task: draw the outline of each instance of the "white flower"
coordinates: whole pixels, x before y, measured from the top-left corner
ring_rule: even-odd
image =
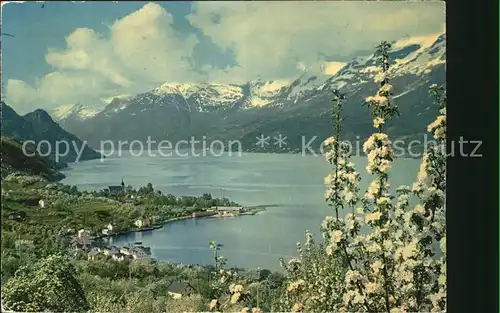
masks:
[[[405,282],[412,282],[414,277],[412,271],[404,271],[401,275],[401,279]],[[410,289],[414,286],[412,285],[408,285],[407,288]]]
[[[376,180],[375,180],[370,183],[368,190],[369,193],[375,195],[379,192],[380,188],[380,185],[378,181]]]
[[[332,144],[336,142],[336,138],[332,136],[332,137],[327,138],[324,142],[324,145],[328,145]]]
[[[289,284],[287,288],[288,291],[291,292],[297,290],[300,286],[305,284],[305,281],[302,279],[297,280],[299,281],[295,281]]]
[[[366,290],[368,294],[370,294],[374,293],[379,289],[379,285],[376,283],[375,283],[369,282],[371,283],[367,283],[365,287],[366,287]]]
[[[333,251],[334,252],[336,248],[336,244],[335,246],[333,245],[328,245],[326,248],[326,252],[328,256],[329,256],[333,255]]]
[[[355,297],[354,295],[353,301],[352,299],[353,304],[359,304],[364,302],[365,298],[364,296],[358,293],[356,293]]]
[[[242,285],[240,284],[236,285],[235,285],[233,289],[234,292],[243,292],[244,289]]]
[[[342,232],[340,230],[336,230],[334,231],[333,231],[331,235],[331,239],[333,243],[339,243],[342,239]]]
[[[380,82],[383,81],[386,77],[386,73],[384,71],[380,71],[382,72],[377,73],[374,78],[375,83],[376,82]]]
[[[300,312],[304,307],[304,305],[300,303],[295,303],[293,307],[292,308],[291,312]]]
[[[345,279],[346,283],[357,282],[362,280],[362,276],[361,275],[358,271],[354,270],[348,270],[346,274]]]
[[[330,174],[327,174],[329,175],[325,177],[324,181],[325,185],[329,185],[333,182],[334,178],[334,174],[333,176],[331,172]]]
[[[421,215],[425,214],[425,208],[421,205],[419,204],[415,206],[414,211],[416,213]]]
[[[382,158],[390,156],[392,156],[392,148],[391,150],[390,146],[384,146],[379,149],[380,151],[378,153]]]
[[[384,119],[383,119],[379,117],[378,117],[373,120],[373,126],[374,128],[378,128],[385,123]]]
[[[217,301],[218,300],[215,299],[211,300],[211,301],[208,306],[209,306],[210,311],[211,310],[217,305]]]
[[[334,217],[332,216],[326,216],[322,223],[322,228],[327,229],[331,224],[334,220]]]
[[[381,160],[378,168],[380,172],[385,173],[387,173],[391,167],[391,162],[388,160],[384,159],[382,160]]]
[[[349,202],[353,200],[355,196],[354,193],[350,192],[348,192],[344,194],[344,200],[347,202]]]
[[[385,93],[392,94],[394,90],[394,86],[390,84],[387,83],[379,89],[379,93]]]
[[[446,254],[446,237],[443,237],[440,241],[440,248],[443,253]]]
[[[366,247],[366,249],[367,251],[373,253],[380,251],[381,249],[380,245],[376,243],[372,243],[370,244]]]
[[[407,259],[413,256],[417,250],[417,242],[414,241],[404,247],[402,251],[402,257],[405,259]]]
[[[378,274],[380,270],[384,267],[383,263],[379,260],[375,261],[375,262],[371,264],[371,268],[374,274]]]
[[[377,205],[384,205],[389,204],[391,200],[389,199],[391,198],[385,197],[381,197],[376,200]]]
[[[372,135],[364,142],[363,146],[363,150],[365,153],[374,145],[375,141],[375,137]]]
[[[444,275],[440,275],[438,279],[439,284],[444,285],[446,284],[446,276]]]
[[[326,152],[325,153],[325,158],[328,162],[329,161],[333,158],[334,154],[334,152],[332,151],[328,151]]]
[[[445,139],[446,137],[446,128],[444,127],[439,127],[435,129],[434,134],[434,138],[437,139]]]
[[[380,211],[375,211],[377,212],[369,213],[365,214],[365,222],[367,223],[371,222],[375,222],[379,220],[381,218],[382,214]]]
[[[394,246],[392,240],[388,239],[383,241],[383,245],[384,249],[389,250],[387,251],[391,251],[392,250]]]
[[[239,292],[235,292],[231,297],[231,303],[234,304],[240,299],[241,294]]]
[[[325,193],[325,199],[328,200],[333,196],[334,192],[334,190],[330,188],[326,190]]]
[[[364,209],[362,207],[358,207],[356,210],[357,213],[360,214],[364,214]]]

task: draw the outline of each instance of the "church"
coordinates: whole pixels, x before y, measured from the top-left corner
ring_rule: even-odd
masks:
[[[122,177],[122,180],[121,185],[115,186],[108,186],[108,194],[114,196],[121,196],[125,194],[125,185]]]

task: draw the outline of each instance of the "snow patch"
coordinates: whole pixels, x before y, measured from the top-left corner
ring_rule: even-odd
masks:
[[[348,63],[342,62],[337,62],[331,61],[333,62],[325,62],[324,65],[324,69],[323,74],[328,75],[334,75]]]
[[[70,115],[74,106],[76,105],[72,104],[68,104],[70,105],[65,105],[61,106],[54,110],[52,115],[56,120],[63,119]]]
[[[123,94],[119,95],[106,98],[101,98],[101,101],[105,103],[106,105],[111,103],[115,98],[120,100],[124,100],[132,98],[132,96],[128,94]]]
[[[261,90],[264,92],[269,93],[273,93],[278,91],[282,88],[288,85],[290,83],[287,81],[270,81],[265,83]]]
[[[271,101],[257,97],[252,97],[250,101],[250,106],[253,107],[262,107],[269,104]]]

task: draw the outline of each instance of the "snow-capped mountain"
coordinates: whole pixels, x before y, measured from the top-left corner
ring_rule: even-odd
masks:
[[[56,120],[72,119],[73,120],[83,120],[94,117],[99,111],[98,109],[87,107],[80,104],[76,104],[74,105],[68,105],[62,106],[56,109],[51,112],[51,116]]]
[[[305,69],[298,77],[288,80],[267,81],[257,78],[245,84],[227,84],[203,83],[183,84],[167,82],[149,91],[135,96],[116,97],[100,112],[79,106],[54,111],[55,119],[64,121],[64,127],[90,142],[102,139],[143,139],[148,136],[184,138],[192,135],[201,134],[216,137],[232,136],[241,139],[254,140],[255,134],[282,128],[297,129],[297,125],[302,125],[300,131],[327,133],[331,125],[331,94],[334,89],[339,89],[348,95],[348,102],[345,107],[346,122],[356,128],[356,132],[364,133],[371,130],[371,121],[361,105],[366,97],[373,94],[377,87],[375,81],[380,71],[373,55],[357,57],[337,68],[333,74],[325,71],[324,64]],[[431,83],[445,83],[446,34],[437,34],[432,36],[406,38],[392,43],[390,75],[391,82],[396,86],[396,98],[402,115],[413,117],[398,126],[401,136],[411,135],[425,128],[420,124],[433,116],[427,91]]]

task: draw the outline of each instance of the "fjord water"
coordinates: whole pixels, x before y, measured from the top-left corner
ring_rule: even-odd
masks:
[[[81,190],[97,190],[120,184],[123,176],[125,184],[138,188],[151,182],[156,190],[160,190],[165,194],[200,196],[204,193],[210,193],[215,197],[226,197],[244,206],[264,206],[267,210],[254,216],[191,219],[169,223],[159,230],[124,235],[111,239],[118,246],[139,241],[152,248],[153,258],[174,263],[193,264],[208,264],[212,262],[212,256],[208,246],[210,239],[224,245],[221,254],[228,258],[228,265],[249,268],[265,268],[279,270],[279,257],[290,258],[296,255],[296,242],[303,242],[306,229],[312,231],[317,239],[321,238],[319,227],[324,217],[334,213],[324,200],[324,178],[329,172],[329,165],[322,156],[304,156],[296,154],[278,154],[244,153],[240,156],[227,154],[217,157],[209,153],[205,156],[165,157],[145,155],[137,157],[123,151],[122,157],[112,156],[105,159],[70,164],[68,169],[63,172],[67,176],[62,182],[66,184],[75,185]],[[402,184],[411,185],[415,180],[420,161],[413,159],[398,159],[393,163],[391,182],[393,189]],[[372,177],[365,172],[366,158],[353,156],[352,160],[362,175],[361,189],[365,190]]]

